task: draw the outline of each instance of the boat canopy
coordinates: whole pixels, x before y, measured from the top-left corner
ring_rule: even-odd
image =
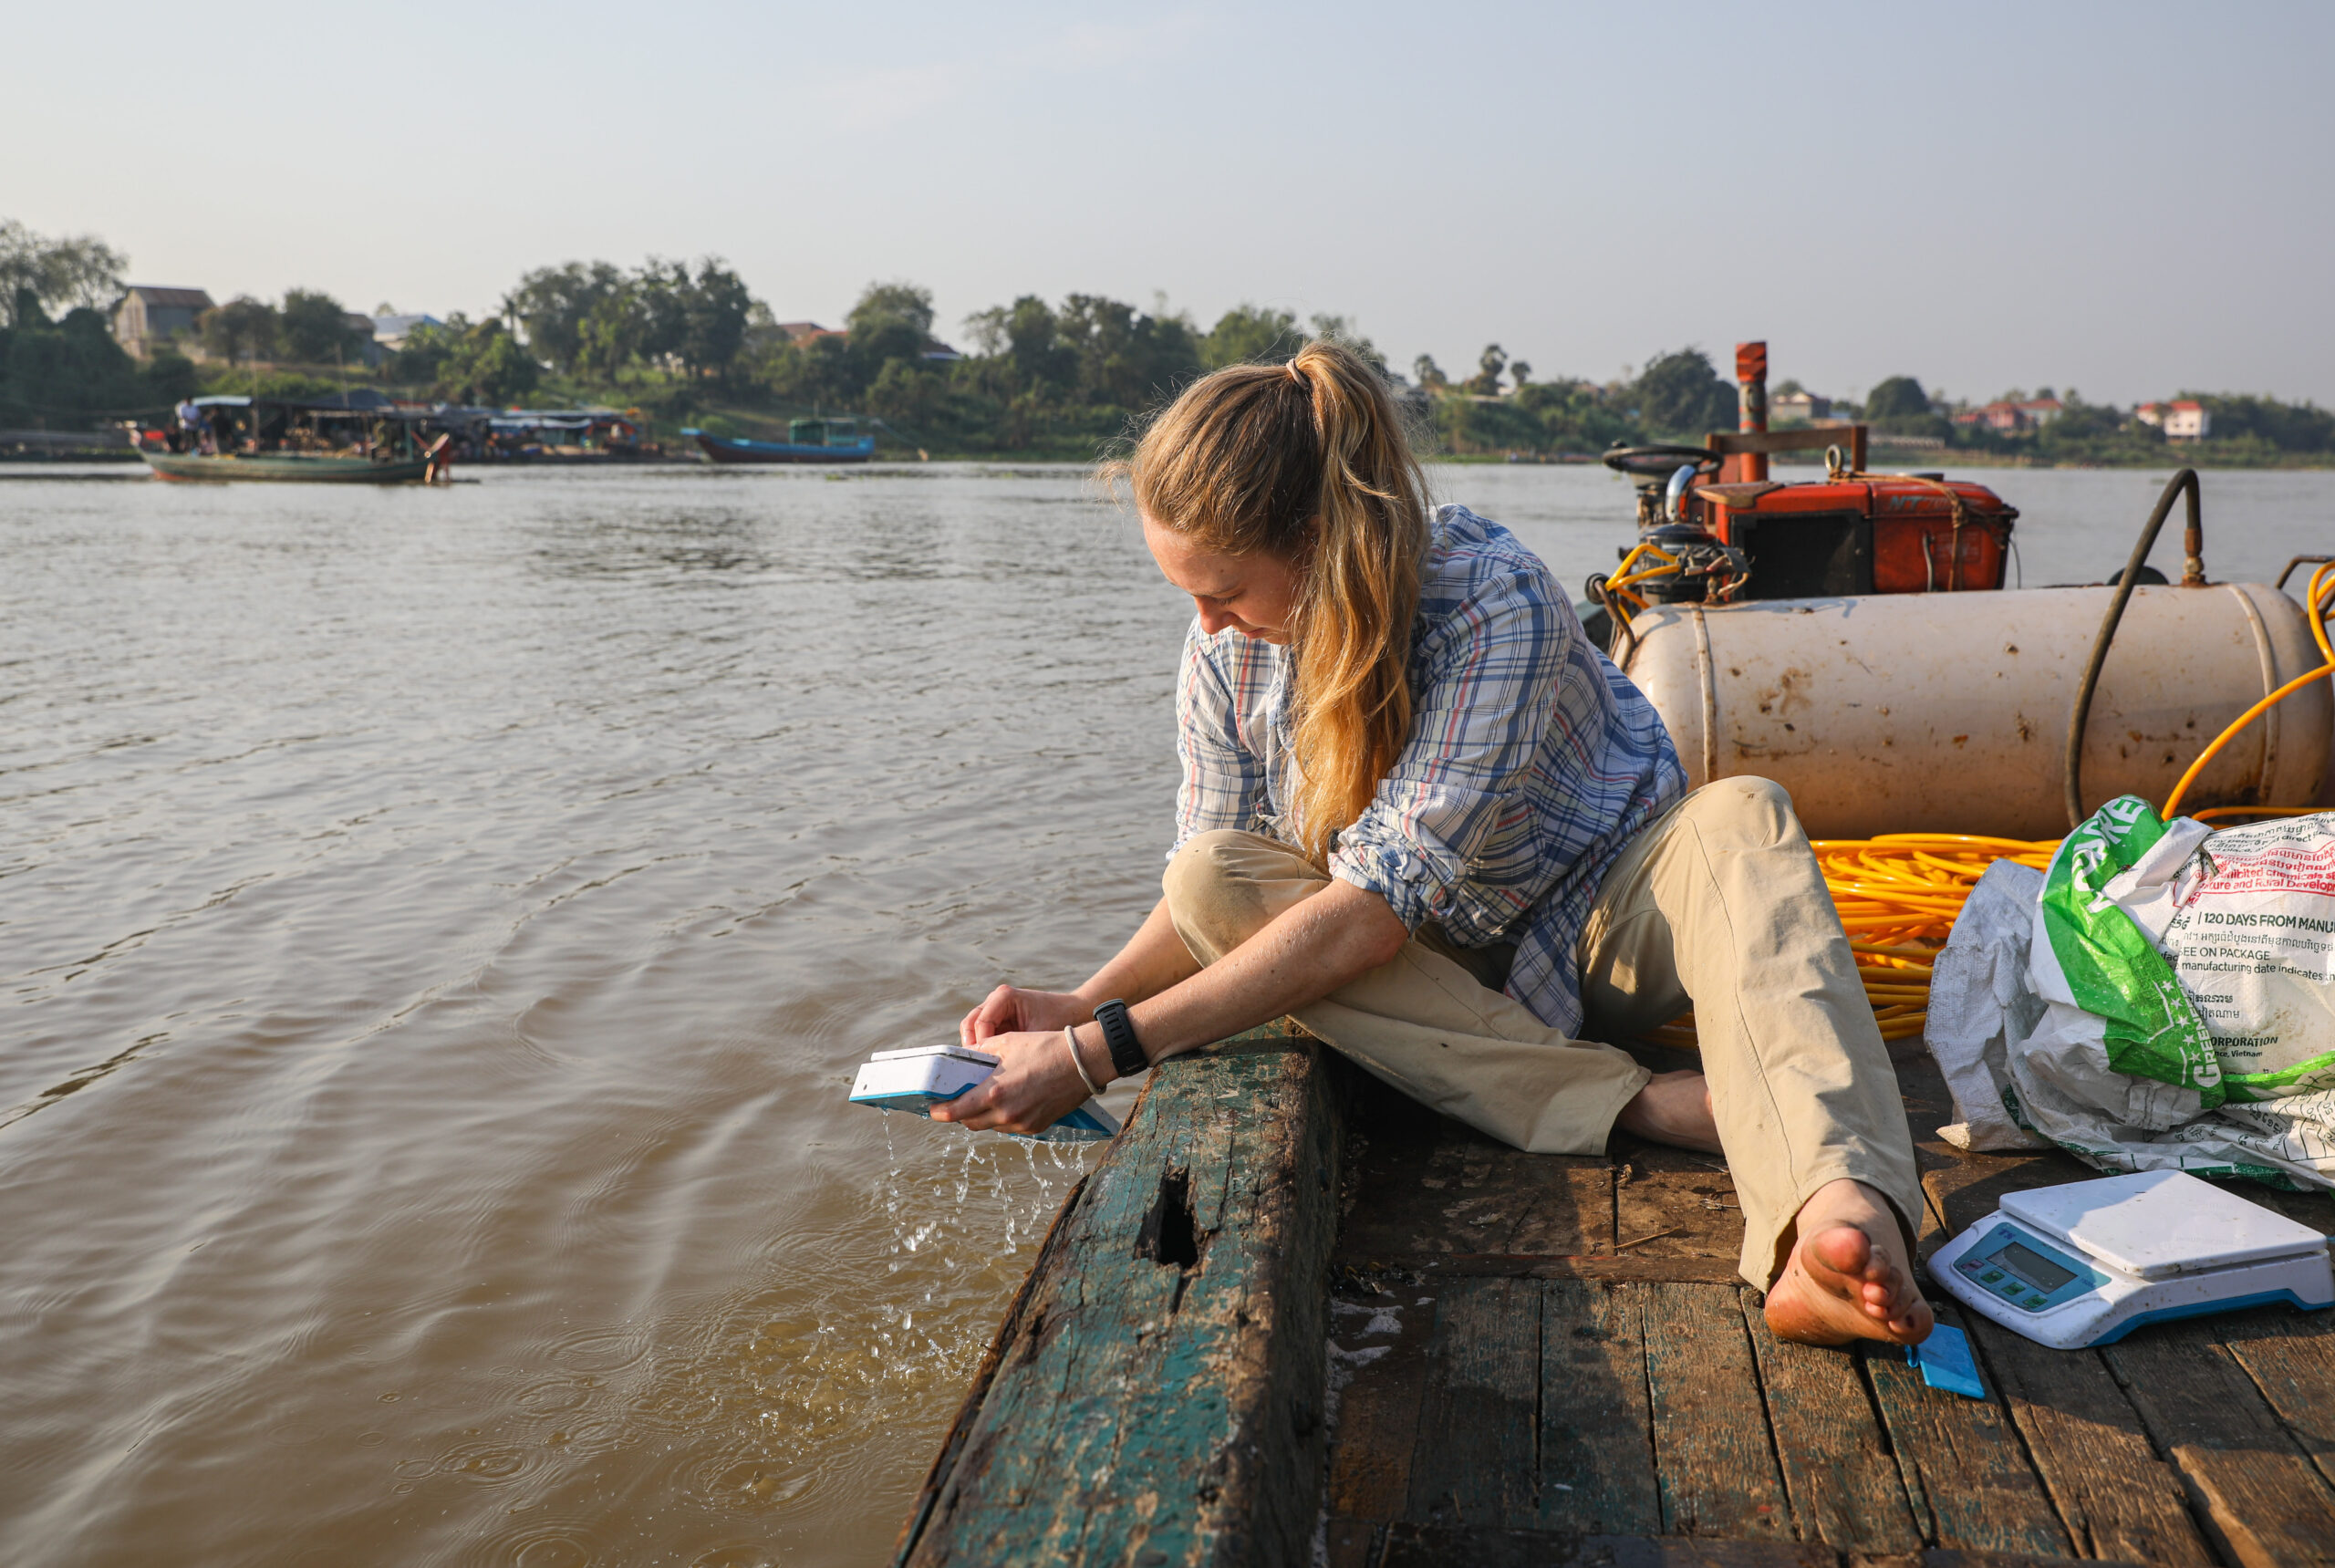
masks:
[[[301,412],[357,413],[380,417],[415,419],[438,417],[434,411],[403,405],[374,389],[357,389],[320,398],[297,398],[239,395],[207,395],[191,400],[197,408],[259,408],[282,409]]]

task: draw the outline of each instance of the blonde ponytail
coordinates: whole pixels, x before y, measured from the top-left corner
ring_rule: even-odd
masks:
[[[1292,628],[1293,753],[1298,774],[1293,814],[1301,847],[1317,865],[1325,863],[1334,836],[1359,817],[1407,742],[1413,709],[1406,670],[1427,538],[1425,482],[1385,383],[1370,366],[1336,342],[1316,340],[1284,365],[1244,365],[1219,370],[1189,387],[1147,431],[1123,472],[1145,516],[1208,550],[1235,556],[1271,552],[1298,566],[1302,584]]]

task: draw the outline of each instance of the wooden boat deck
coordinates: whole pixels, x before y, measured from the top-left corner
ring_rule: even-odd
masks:
[[[2335,1322],[2275,1308],[2150,1327],[2100,1351],[2051,1352],[1946,1306],[1942,1317],[1970,1330],[1990,1396],[1982,1402],[1927,1388],[1896,1352],[1813,1348],[1776,1342],[1734,1269],[1742,1223],[1721,1161],[1621,1137],[1607,1158],[1523,1156],[1419,1108],[1289,1033],[1264,1032],[1161,1070],[1110,1156],[1067,1201],[902,1535],[901,1563],[1323,1563],[1327,1568],[1402,1568],[1427,1563],[1945,1564],[2084,1559],[2255,1565],[2335,1563]],[[1934,1137],[1951,1111],[1934,1065],[1915,1041],[1898,1048],[1901,1083],[1925,1175],[1924,1252],[1990,1211],[2002,1191],[2095,1175],[2064,1156],[1966,1157]],[[2326,1196],[2246,1193],[2324,1231],[2335,1214]]]

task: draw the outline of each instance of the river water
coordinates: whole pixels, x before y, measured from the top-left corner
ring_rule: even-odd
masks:
[[[1089,1157],[847,1107],[850,1072],[869,1051],[939,1040],[996,980],[1069,985],[1105,957],[1154,897],[1173,794],[1171,679],[1188,608],[1156,576],[1132,520],[1100,503],[1076,469],[939,465],[844,472],[499,472],[435,491],[170,485],[61,469],[0,481],[0,1560],[11,1564],[858,1564],[879,1561],[1044,1224]],[[1441,468],[1438,490],[1510,524],[1574,587],[1629,537],[1627,486],[1594,469]],[[1987,478],[2018,507],[2026,582],[2096,579],[2120,562],[2164,475],[1997,471]],[[2335,547],[2335,475],[2208,475],[2208,566],[2221,577],[2261,577],[2299,550]]]

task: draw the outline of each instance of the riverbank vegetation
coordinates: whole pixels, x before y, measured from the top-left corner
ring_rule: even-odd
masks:
[[[723,261],[571,262],[526,273],[488,314],[417,324],[389,348],[329,294],[295,287],[275,303],[241,294],[203,314],[181,347],[140,364],[113,343],[108,313],[120,296],[124,259],[91,236],[48,241],[0,219],[0,426],[77,428],[160,411],[190,390],[319,397],[363,384],[400,397],[500,407],[604,404],[638,410],[655,434],[674,440],[684,424],[728,434],[783,437],[786,420],[807,414],[859,414],[878,421],[879,450],[1084,461],[1126,437],[1181,385],[1219,365],[1287,358],[1310,335],[1338,337],[1382,369],[1437,449],[1459,458],[1586,459],[1614,444],[1699,438],[1736,424],[1736,391],[1702,348],[1671,348],[1610,380],[1544,376],[1496,343],[1449,374],[1427,355],[1393,368],[1352,320],[1243,303],[1205,325],[1157,298],[1147,308],[1099,295],[1022,296],[944,327],[925,287],[902,280],[871,283],[840,324],[783,323]],[[2206,440],[2173,441],[2136,411],[2042,393],[2050,415],[2001,429],[1901,375],[1884,379],[1861,400],[1830,400],[1830,418],[1870,421],[1884,453],[1936,462],[2255,466],[2335,464],[2335,413],[2266,397],[2182,392],[2211,418]]]

